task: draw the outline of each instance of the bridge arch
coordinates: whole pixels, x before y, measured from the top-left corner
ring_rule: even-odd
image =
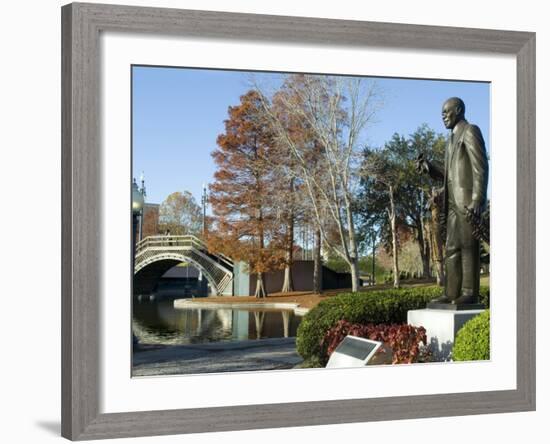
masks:
[[[135,270],[135,280],[136,292],[145,294],[151,292],[155,284],[167,271],[181,263],[190,263],[196,268],[201,271],[203,275],[207,280],[213,292],[217,295],[217,284],[214,278],[208,272],[205,268],[191,258],[182,254],[172,253],[170,254],[159,254],[154,256],[146,263],[142,264],[138,270]]]
[[[187,262],[192,264],[203,273],[215,295],[232,294],[233,272],[233,262],[227,257],[210,253],[202,241],[194,236],[188,235],[186,236],[154,236],[145,238],[137,244],[134,265],[134,293],[146,293],[152,291],[154,285],[163,274],[178,263]]]

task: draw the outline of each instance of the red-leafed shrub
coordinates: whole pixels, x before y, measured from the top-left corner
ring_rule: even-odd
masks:
[[[341,319],[335,326],[328,330],[322,340],[321,349],[327,352],[324,357],[325,362],[344,338],[348,335],[360,337],[381,342],[388,346],[392,349],[392,364],[418,362],[419,358],[423,360],[427,359],[429,352],[427,344],[426,330],[422,327],[416,327],[405,324],[355,324]],[[383,351],[381,346],[378,352]]]

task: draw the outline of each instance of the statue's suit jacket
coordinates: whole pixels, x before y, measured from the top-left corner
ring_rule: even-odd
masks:
[[[444,191],[445,215],[447,232],[445,248],[445,294],[448,299],[455,300],[461,297],[471,298],[475,302],[479,293],[479,241],[474,237],[472,227],[467,217],[465,208],[474,202],[479,205],[485,205],[488,179],[488,162],[483,137],[478,127],[463,120],[457,123],[446,147],[444,168],[438,167],[430,168],[430,174],[435,177],[439,176],[444,182]]]
[[[474,201],[481,205],[486,204],[486,198],[488,179],[488,162],[485,145],[480,129],[476,125],[470,124],[465,120],[458,122],[446,148],[444,167],[433,165],[430,169],[430,174],[443,180],[444,186],[445,215],[451,205],[464,215],[464,207],[469,205]]]

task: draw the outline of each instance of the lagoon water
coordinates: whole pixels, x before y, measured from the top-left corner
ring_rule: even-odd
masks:
[[[263,309],[259,310],[239,309],[207,309],[203,308],[177,309],[173,306],[174,298],[163,298],[158,300],[146,298],[133,298],[133,331],[141,344],[175,345],[194,344],[225,341],[239,341],[272,338],[295,337],[301,317],[294,314],[292,310],[285,310]]]

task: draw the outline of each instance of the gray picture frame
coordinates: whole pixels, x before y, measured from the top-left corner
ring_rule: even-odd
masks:
[[[75,440],[300,426],[535,410],[535,33],[521,32],[275,16],[78,3],[62,7],[62,436]],[[100,196],[102,164],[100,156],[100,101],[99,97],[100,57],[99,34],[105,31],[207,37],[320,44],[336,47],[358,47],[367,46],[514,55],[517,60],[517,386],[515,390],[294,403],[117,413],[99,412],[100,307],[101,207]]]

